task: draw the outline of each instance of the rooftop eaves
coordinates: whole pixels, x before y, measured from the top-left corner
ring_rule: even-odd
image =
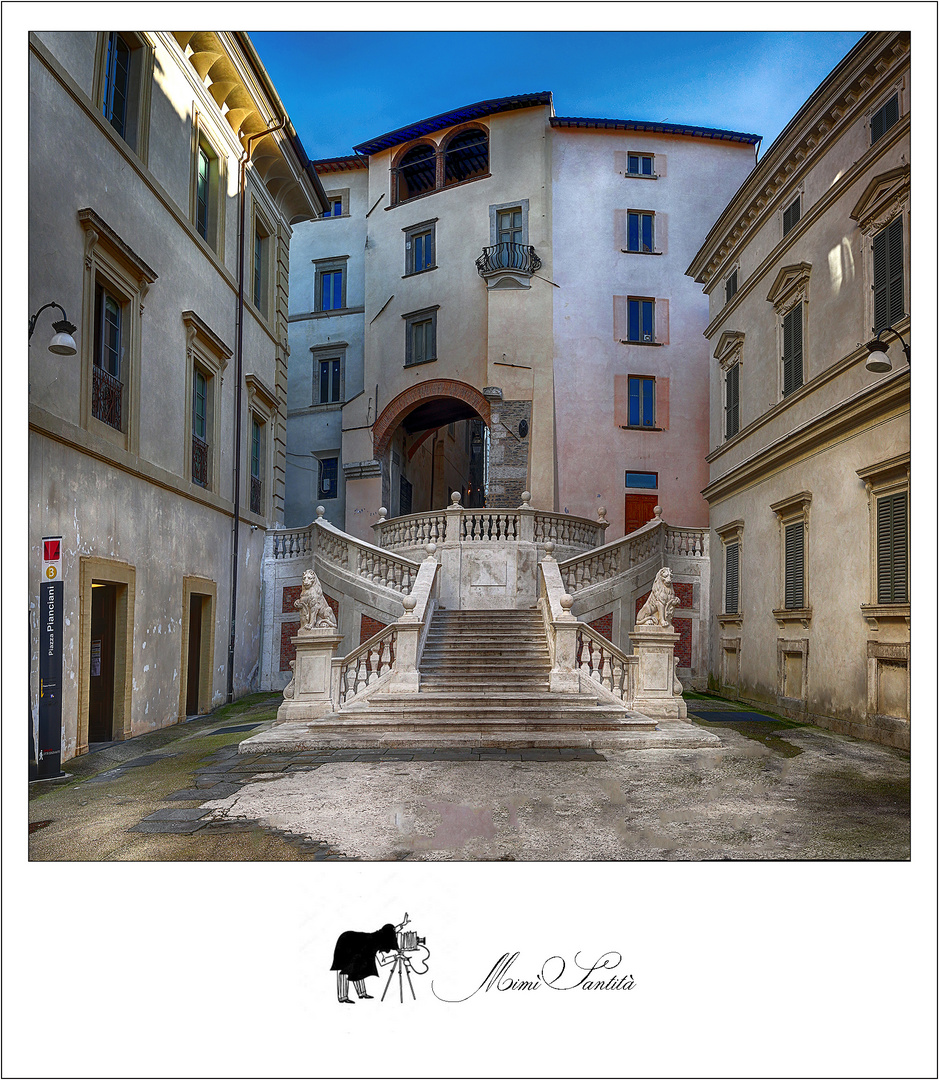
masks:
[[[685,125],[656,122],[580,117],[555,117],[550,119],[551,127],[628,131],[639,131],[736,142],[754,145],[761,141],[762,136],[755,134],[738,132],[692,125]]]
[[[385,134],[352,147],[357,154],[372,155],[395,146],[452,126],[497,113],[552,104],[551,91],[525,94],[486,100],[462,107],[418,122]]]

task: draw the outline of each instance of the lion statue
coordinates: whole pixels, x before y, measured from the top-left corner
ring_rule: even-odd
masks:
[[[650,594],[637,615],[636,625],[653,624],[665,627],[671,625],[673,610],[680,605],[679,600],[671,585],[671,568],[665,567],[659,570],[654,580]]]
[[[301,630],[310,630],[314,628],[337,628],[336,618],[324,595],[316,574],[311,568],[303,574],[303,585],[300,598],[294,602],[294,607],[300,610],[301,617]]]

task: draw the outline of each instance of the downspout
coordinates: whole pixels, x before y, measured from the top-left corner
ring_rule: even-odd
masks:
[[[255,140],[269,135],[285,126],[285,117],[267,129],[249,136],[239,166],[239,249],[237,306],[236,373],[235,437],[234,454],[234,498],[232,536],[230,617],[230,632],[227,683],[227,703],[234,701],[233,691],[238,569],[240,526],[240,489],[243,387],[243,341],[246,195],[246,172],[250,157],[251,144]]]

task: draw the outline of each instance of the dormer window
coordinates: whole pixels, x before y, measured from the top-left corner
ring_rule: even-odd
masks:
[[[429,143],[421,143],[405,151],[394,168],[394,205],[430,193],[489,175],[489,155],[488,132],[482,128],[471,128],[454,133],[450,139],[439,146]]]
[[[489,166],[488,134],[479,128],[459,133],[450,141],[445,150],[444,167],[444,186],[448,186],[488,174]]]
[[[396,201],[402,202],[434,190],[436,186],[436,150],[434,146],[425,144],[414,147],[403,156],[396,169],[397,186]]]

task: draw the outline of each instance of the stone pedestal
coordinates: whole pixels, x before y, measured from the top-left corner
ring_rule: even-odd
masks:
[[[670,625],[663,627],[653,623],[639,624],[629,635],[633,652],[638,658],[638,669],[636,679],[636,696],[631,706],[636,711],[656,719],[686,719],[687,708],[681,696],[682,686],[677,677],[674,648],[680,637]]]
[[[332,662],[343,636],[337,633],[335,628],[325,627],[302,631],[291,639],[296,649],[293,678],[284,691],[284,700],[278,710],[277,721],[306,721],[319,718],[335,711],[331,696],[331,684]]]

